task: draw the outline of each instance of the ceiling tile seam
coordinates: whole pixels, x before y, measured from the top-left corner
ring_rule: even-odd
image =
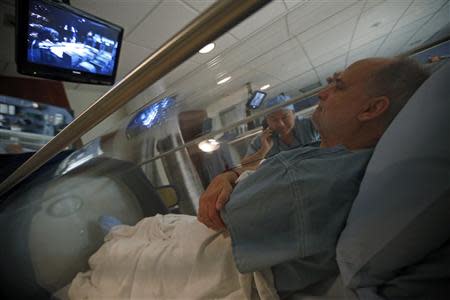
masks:
[[[197,9],[184,0],[180,0],[178,1],[183,2],[183,4],[187,6],[194,11],[198,13],[202,13],[204,11]],[[209,8],[208,6],[207,10]]]
[[[284,13],[282,13],[278,16],[272,19],[272,21],[262,26],[262,27],[248,35],[241,39],[238,38],[233,35],[232,35],[230,31],[240,25],[240,24],[237,25],[230,29],[228,33],[230,34],[239,41],[245,42],[246,41],[258,34],[262,32],[265,29],[269,28],[269,27],[277,22],[287,15],[289,11],[286,10]],[[256,15],[257,13],[256,11],[254,14],[245,19],[246,20],[250,17]]]
[[[187,4],[186,2],[182,0],[178,0],[179,3],[185,6],[185,8],[191,10],[191,12],[196,13],[198,17],[199,14],[200,16],[200,12],[196,9],[192,7],[193,6]]]
[[[347,68],[348,64],[349,54],[353,43],[357,28],[360,21],[361,17],[368,2],[368,0],[366,0],[363,5],[361,9],[360,13],[357,19],[354,27],[353,30],[348,47],[346,54],[345,61],[345,65]]]
[[[382,0],[382,1],[374,5],[373,7],[367,8],[367,10],[364,10],[363,13],[371,10],[378,7],[379,6],[387,2],[385,1],[387,0]]]
[[[306,29],[296,34],[296,36],[298,36],[315,27],[330,19],[338,14],[351,7],[358,4],[358,1],[355,1],[355,2],[347,6],[333,14],[323,20],[318,23],[306,28]],[[343,23],[348,20],[347,18],[342,24]],[[340,22],[338,25],[341,24]],[[348,18],[350,19],[352,18]]]
[[[304,47],[303,43],[298,39],[298,35],[293,37],[299,44],[307,59],[310,64],[315,75],[318,82],[319,81],[320,83],[320,79],[316,69],[315,69],[311,59],[306,50]],[[287,19],[287,15],[285,16],[285,20],[288,36],[289,38],[291,35],[291,34],[288,21]],[[300,74],[299,76],[301,76]]]
[[[134,27],[129,30],[129,32],[124,34],[124,39],[125,39],[131,35],[144,21],[145,19],[159,7],[163,1],[164,0],[159,0],[159,2],[151,9],[145,14],[139,22],[138,21]]]
[[[381,48],[384,44],[388,38],[392,33],[393,32],[395,27],[406,14],[415,1],[411,1],[409,5],[408,6],[397,20],[392,27],[390,31],[385,37],[384,39],[380,44],[375,52],[375,56],[376,56]]]
[[[310,69],[298,75],[296,75],[286,80],[285,81],[288,86],[289,84],[287,82],[294,79],[298,77],[301,77],[310,72],[314,70],[312,69]],[[317,75],[318,82],[319,81],[320,83],[320,80]],[[296,86],[295,89],[299,90]],[[284,82],[279,83],[281,84]]]
[[[342,54],[344,55],[340,55],[336,57],[330,59],[325,62],[320,64],[314,67],[317,68],[318,68],[330,63],[331,62],[338,59],[342,58],[346,55]],[[335,70],[338,71],[342,71],[340,70]]]
[[[313,64],[311,59],[304,46],[300,40],[299,41],[298,37],[295,37],[295,38],[299,44],[307,59],[309,63],[310,64],[313,71],[316,76],[317,81],[320,81],[320,78],[316,69]]]
[[[419,27],[413,35],[398,49],[402,49],[410,43],[410,41],[414,39],[418,32],[428,24],[441,10],[442,9],[450,2],[450,0],[449,0],[445,2],[435,13],[431,14],[427,21],[425,21],[423,25]]]

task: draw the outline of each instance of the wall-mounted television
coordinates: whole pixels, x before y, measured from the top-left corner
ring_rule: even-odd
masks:
[[[49,0],[21,0],[16,2],[16,53],[17,71],[22,74],[48,78],[52,79],[95,84],[112,85],[115,80],[123,33],[123,28],[63,3]]]
[[[251,109],[256,109],[260,107],[263,101],[267,94],[264,92],[260,91],[256,91],[254,92],[253,92],[247,102],[247,107]]]

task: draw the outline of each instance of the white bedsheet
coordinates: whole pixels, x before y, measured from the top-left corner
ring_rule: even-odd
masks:
[[[79,273],[74,279],[69,290],[69,299],[271,299],[278,299],[273,283],[272,274],[270,270],[240,275],[232,258],[230,238],[220,233],[210,230],[198,222],[195,217],[180,215],[158,215],[154,217],[144,219],[134,226],[116,226],[105,238],[105,244],[88,260],[91,270],[85,273]]]

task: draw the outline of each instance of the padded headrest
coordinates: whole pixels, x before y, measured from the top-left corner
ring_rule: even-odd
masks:
[[[345,285],[356,289],[378,285],[394,277],[396,270],[415,263],[450,238],[450,227],[448,221],[448,213],[450,209],[450,91],[450,64],[447,63],[429,78],[416,92],[392,123],[380,140],[376,147],[361,184],[359,193],[350,212],[346,226],[339,239],[337,246],[337,259]]]

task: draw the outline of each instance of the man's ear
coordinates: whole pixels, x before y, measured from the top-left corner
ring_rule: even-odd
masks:
[[[364,107],[364,109],[358,116],[358,120],[361,121],[368,121],[376,118],[384,114],[388,109],[390,105],[390,101],[388,97],[384,96],[379,96],[381,97],[374,97],[368,100]]]

